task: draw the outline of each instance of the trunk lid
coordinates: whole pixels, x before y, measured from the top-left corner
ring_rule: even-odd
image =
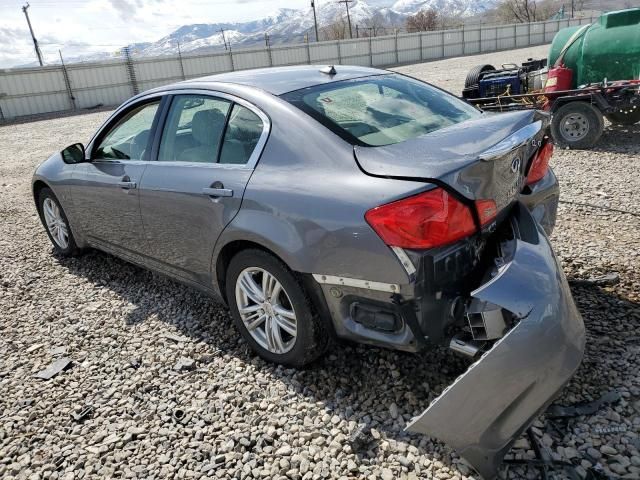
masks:
[[[488,115],[478,119],[470,120],[400,143],[378,147],[354,147],[355,158],[363,172],[372,176],[403,179],[417,179],[447,186],[469,200],[490,199],[495,200],[497,208],[501,210],[512,202],[521,190],[532,158],[546,134],[549,122],[549,115],[535,110],[527,110],[501,114]]]

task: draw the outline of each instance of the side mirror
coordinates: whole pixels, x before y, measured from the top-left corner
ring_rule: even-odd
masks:
[[[77,143],[69,146],[62,150],[61,154],[64,162],[69,164],[73,164],[80,163],[85,161],[85,149],[83,143]]]

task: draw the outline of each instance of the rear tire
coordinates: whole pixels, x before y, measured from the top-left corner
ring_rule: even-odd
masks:
[[[62,256],[68,257],[76,255],[81,252],[75,241],[69,222],[65,213],[56,196],[50,188],[45,187],[40,190],[38,197],[38,209],[41,220],[43,224],[56,253]]]
[[[302,285],[293,273],[280,260],[264,251],[256,249],[248,249],[240,252],[231,259],[226,276],[226,296],[236,327],[243,337],[257,354],[267,361],[291,366],[300,367],[310,363],[324,353],[328,344],[329,334]]]
[[[574,149],[588,149],[593,147],[601,137],[604,129],[604,121],[602,113],[595,107],[589,103],[581,101],[573,101],[561,106],[553,115],[551,127],[552,135],[557,145]]]
[[[606,114],[606,118],[614,124],[628,126],[635,124],[640,122],[640,108],[637,108],[628,113],[618,112]]]

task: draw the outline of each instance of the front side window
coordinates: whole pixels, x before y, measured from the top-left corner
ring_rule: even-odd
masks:
[[[229,100],[199,95],[180,95],[175,97],[171,105],[161,140],[158,157],[158,161],[172,161],[206,163],[216,163],[223,133],[231,104]]]
[[[127,112],[103,137],[94,152],[93,158],[100,159],[143,160],[148,160],[150,152],[149,144],[151,139],[150,134],[160,101],[155,101],[135,108]]]
[[[422,82],[396,74],[387,74],[330,83],[302,89],[284,94],[283,98],[315,118],[339,135],[354,144],[369,146],[389,145],[411,139],[481,115],[479,111],[453,96]]]

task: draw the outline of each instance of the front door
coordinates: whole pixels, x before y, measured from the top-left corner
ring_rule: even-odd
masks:
[[[128,109],[101,132],[92,148],[90,162],[77,164],[74,171],[71,192],[74,208],[90,243],[102,248],[126,255],[133,252],[141,253],[146,251],[146,241],[143,234],[139,203],[138,189],[148,163],[152,132],[160,101],[156,99]]]
[[[157,149],[157,161],[150,162],[140,185],[140,206],[150,254],[172,273],[204,285],[210,285],[211,259],[214,245],[221,232],[239,210],[245,188],[268,132],[268,118],[254,107],[226,96],[213,96],[205,94],[174,95],[164,123],[164,128]]]

